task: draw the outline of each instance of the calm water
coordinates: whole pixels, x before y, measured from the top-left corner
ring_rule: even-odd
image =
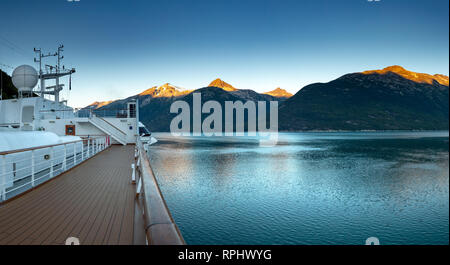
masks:
[[[151,147],[150,159],[164,196],[175,220],[188,244],[363,244],[368,237],[378,237],[382,244],[449,244],[449,143],[448,132],[428,133],[282,133],[276,147],[261,147],[255,138],[172,137],[167,134],[155,134],[159,142]]]

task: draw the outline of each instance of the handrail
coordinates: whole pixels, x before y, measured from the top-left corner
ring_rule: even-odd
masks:
[[[145,223],[145,229],[148,245],[184,245],[186,244],[175,222],[172,217],[165,201],[153,172],[146,152],[138,136],[136,148],[138,149],[139,161],[137,164],[140,171],[140,180],[142,189],[143,207]]]
[[[22,152],[30,151],[39,149],[50,148],[50,147],[63,145],[75,143],[80,142],[85,140],[87,139],[80,139],[82,140],[77,140],[68,142],[60,143],[56,144],[48,145],[33,147],[28,148],[18,149],[7,151],[0,152],[0,155],[5,155]],[[103,138],[105,137],[103,137],[97,137],[93,138],[88,138],[93,140]]]
[[[111,126],[110,123],[99,117],[93,116],[89,118],[89,121],[95,126],[104,132],[111,135],[112,137],[120,143],[124,145],[128,144],[127,143],[126,135],[123,131],[119,130],[114,126]]]
[[[126,133],[122,131],[122,130],[118,128],[114,125],[109,122],[103,118],[102,117],[92,116],[99,119],[105,122],[112,127],[118,131],[125,136],[126,136]]]

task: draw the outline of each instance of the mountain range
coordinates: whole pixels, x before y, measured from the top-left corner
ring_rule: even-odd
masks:
[[[214,80],[206,87],[195,90],[186,90],[168,83],[158,87],[153,87],[126,99],[109,102],[96,102],[87,107],[99,110],[111,110],[123,108],[129,100],[139,98],[141,119],[151,131],[169,131],[170,120],[177,115],[170,113],[170,105],[176,100],[183,100],[192,105],[192,92],[202,92],[202,102],[213,100],[219,101],[223,107],[225,101],[279,101],[279,130],[284,131],[338,130],[449,130],[449,78],[444,75],[430,75],[409,71],[400,66],[391,66],[380,70],[372,70],[348,74],[327,83],[317,83],[305,86],[294,95],[280,88],[264,93],[258,93],[249,89],[239,89],[220,79]]]

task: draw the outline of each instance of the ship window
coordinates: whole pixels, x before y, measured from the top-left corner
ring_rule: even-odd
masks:
[[[134,104],[129,104],[129,117],[132,118],[136,118],[136,104],[132,103]]]
[[[66,125],[66,135],[74,135],[72,136],[76,135],[75,132],[75,125]]]
[[[147,128],[143,127],[139,127],[139,135],[142,136],[149,136],[151,135],[149,131],[148,132]]]

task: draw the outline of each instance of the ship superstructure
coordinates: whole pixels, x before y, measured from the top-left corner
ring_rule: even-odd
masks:
[[[185,244],[182,236],[173,220],[161,194],[147,156],[148,146],[157,141],[139,120],[139,101],[135,100],[126,103],[126,108],[103,115],[94,111],[80,112],[67,105],[67,101],[60,99],[60,92],[65,88],[60,79],[64,76],[70,76],[76,72],[74,68],[67,70],[61,65],[63,46],[61,45],[56,53],[44,55],[40,49],[34,49],[38,56],[39,71],[28,65],[19,66],[12,73],[13,84],[19,89],[17,98],[0,101],[0,244],[60,244],[78,242],[82,244]],[[57,66],[46,65],[45,71],[41,68],[44,64],[43,58],[57,56]],[[54,85],[46,85],[47,81],[54,82]]]
[[[60,101],[60,93],[64,88],[61,78],[69,75],[71,81],[71,76],[77,71],[73,68],[68,70],[61,66],[62,54],[64,46],[60,45],[56,53],[43,55],[41,49],[35,49],[38,59],[34,59],[40,66],[39,72],[32,67],[27,65],[23,65],[16,68],[12,74],[13,82],[19,91],[18,98],[0,101],[0,128],[17,129],[21,131],[45,131],[52,132],[60,136],[68,135],[75,136],[99,136],[110,135],[112,139],[112,143],[128,144],[135,143],[135,139],[139,132],[138,102],[134,101],[127,104],[127,108],[123,110],[119,110],[115,113],[108,113],[108,117],[103,117],[97,113],[92,112],[87,115],[80,116],[75,110],[67,105],[67,101]],[[45,72],[42,68],[44,58],[57,55],[57,63],[55,66],[47,65]],[[56,84],[54,85],[46,86],[47,81]],[[39,80],[39,85],[38,89],[34,89]],[[68,88],[71,89],[71,83]]]

